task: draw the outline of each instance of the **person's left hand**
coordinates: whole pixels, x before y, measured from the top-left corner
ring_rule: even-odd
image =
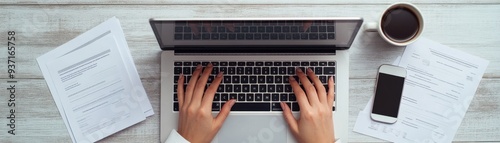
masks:
[[[223,123],[227,117],[232,106],[235,102],[234,99],[227,102],[221,109],[218,115],[214,118],[212,115],[212,104],[215,93],[222,79],[222,73],[221,71],[210,85],[205,92],[208,78],[213,68],[212,64],[208,64],[203,71],[203,75],[199,76],[203,69],[201,65],[198,65],[191,78],[187,86],[185,92],[183,86],[178,86],[179,114],[178,133],[187,140],[193,143],[207,143],[212,141],[212,140],[220,129]],[[180,76],[178,83],[184,83],[184,76]]]

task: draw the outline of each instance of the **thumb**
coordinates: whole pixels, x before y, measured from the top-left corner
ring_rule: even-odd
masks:
[[[230,100],[224,104],[224,105],[221,109],[221,110],[217,116],[216,115],[215,120],[217,127],[221,127],[221,126],[229,114],[230,111],[232,106],[235,104],[235,100],[233,99],[231,100]]]
[[[281,102],[281,104],[280,104],[283,110],[283,115],[289,126],[291,131],[295,137],[298,133],[298,124],[296,120],[292,114],[292,113],[289,107],[285,103]]]

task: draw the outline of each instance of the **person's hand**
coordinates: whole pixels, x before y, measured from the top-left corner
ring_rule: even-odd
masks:
[[[208,78],[213,68],[211,63],[205,67],[201,76],[200,75],[203,69],[201,65],[198,65],[191,78],[186,88],[187,88],[185,92],[182,86],[178,86],[179,114],[178,133],[187,140],[193,143],[207,143],[212,141],[212,140],[220,129],[223,123],[227,117],[232,106],[236,102],[233,100],[229,100],[221,109],[218,115],[214,118],[212,115],[212,104],[215,93],[222,79],[222,71],[218,74],[210,86],[205,90]],[[185,77],[181,76],[178,81],[178,83],[183,83]]]
[[[332,76],[328,79],[328,86],[329,90],[327,91],[319,79],[311,69],[307,69],[307,77],[300,68],[297,69],[297,74],[305,90],[302,89],[294,77],[290,77],[289,80],[297,99],[300,109],[300,115],[299,119],[295,119],[289,107],[284,103],[280,103],[283,110],[283,114],[289,126],[292,133],[296,140],[302,143],[331,143],[335,141],[333,120],[332,115],[332,110],[334,98],[334,84]]]

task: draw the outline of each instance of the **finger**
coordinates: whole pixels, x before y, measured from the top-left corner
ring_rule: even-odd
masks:
[[[203,26],[206,30],[208,32],[212,32],[211,23],[208,21],[204,21]]]
[[[298,103],[300,108],[305,109],[309,109],[310,107],[309,101],[308,100],[306,96],[304,91],[303,90],[299,85],[295,79],[294,77],[290,76],[289,78],[289,82],[292,88],[292,89],[296,96],[296,99]]]
[[[292,113],[289,107],[283,102],[280,103],[282,110],[283,108],[283,115],[288,124],[291,131],[294,136],[297,136],[298,132],[298,125],[297,121],[292,114]]]
[[[224,25],[230,32],[234,32],[235,31],[234,24],[231,22],[228,22],[224,23]]]
[[[179,78],[177,84],[178,82],[177,89],[177,94],[179,103],[179,107],[182,107],[184,100],[184,76],[182,73]]]
[[[232,99],[228,101],[227,100],[226,104],[224,104],[220,111],[218,115],[216,116],[214,121],[217,128],[216,130],[218,131],[222,125],[229,114],[232,107],[235,103],[235,99]]]
[[[190,27],[193,34],[193,35],[198,36],[200,34],[200,30],[198,25],[200,24],[197,22],[190,22],[192,21],[188,22],[189,27]]]
[[[318,76],[315,75],[314,71],[310,68],[307,69],[307,74],[309,78],[310,79],[311,79],[314,84],[315,87],[317,92],[318,98],[321,103],[326,104],[327,102],[327,96],[325,88],[323,85],[323,83],[319,80]]]
[[[335,100],[335,94],[334,96],[335,90],[335,86],[334,86],[335,84],[333,78],[334,77],[330,77],[328,81],[328,86],[329,90],[328,91],[328,96],[327,94],[328,98],[328,103],[329,107],[333,107],[333,103]]]
[[[191,104],[195,103],[195,104],[199,105],[201,104],[201,100],[204,94],[207,83],[208,77],[209,77],[211,72],[212,72],[213,66],[210,62],[204,69],[202,74],[196,85],[196,89],[194,91]]]
[[[300,68],[297,68],[297,74],[302,84],[308,98],[310,105],[313,105],[315,103],[319,103],[318,96],[317,98],[317,93],[315,88],[309,80],[308,78]]]
[[[199,64],[196,68],[196,69],[193,73],[193,75],[192,75],[190,80],[186,88],[187,88],[185,92],[185,103],[187,104],[191,103],[191,101],[195,86],[200,74],[202,69],[201,64]]]
[[[311,26],[313,22],[311,21],[304,21],[303,26],[303,31],[307,31]]]
[[[203,97],[202,103],[202,107],[206,108],[207,109],[211,109],[212,104],[214,96],[220,83],[222,80],[222,78],[223,72],[219,72],[219,73],[214,80],[210,85],[206,91],[205,90],[205,95]]]

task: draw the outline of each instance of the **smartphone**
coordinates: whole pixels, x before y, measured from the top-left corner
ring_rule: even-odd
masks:
[[[395,123],[397,120],[404,84],[406,76],[406,69],[401,67],[390,65],[386,65],[384,64],[379,67],[375,89],[375,93],[374,98],[371,115],[371,118],[376,121],[387,123]]]

